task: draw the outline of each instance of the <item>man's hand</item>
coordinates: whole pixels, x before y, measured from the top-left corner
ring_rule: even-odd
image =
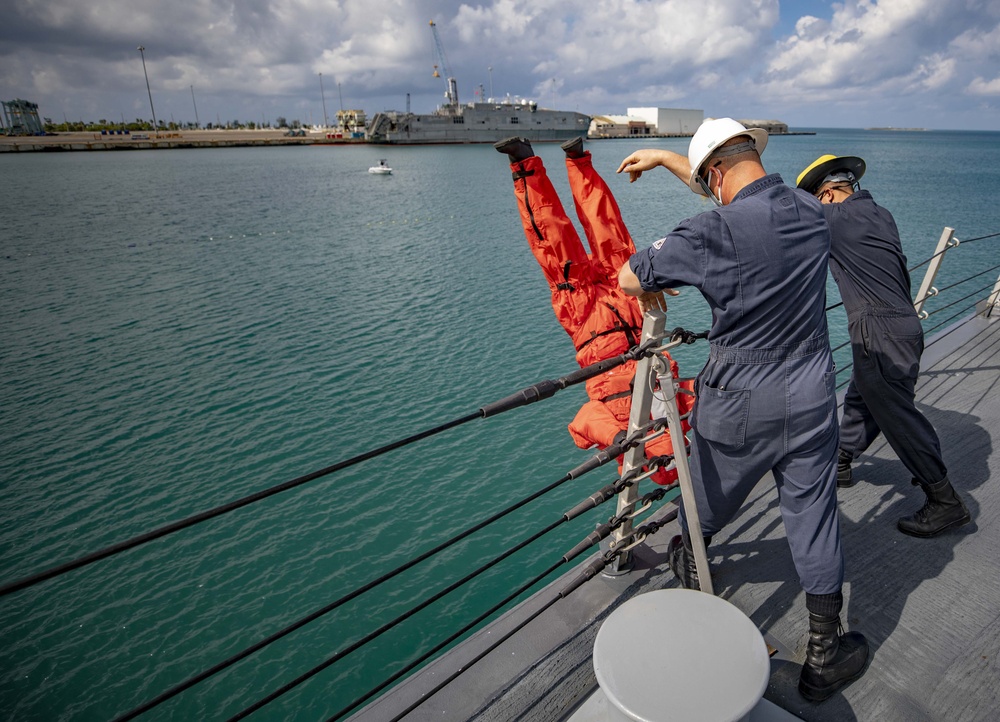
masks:
[[[643,149],[633,153],[623,160],[616,172],[621,173],[626,170],[629,174],[630,182],[634,182],[639,179],[644,171],[651,170],[661,164],[660,159],[660,155],[663,151],[656,149]]]
[[[629,174],[630,182],[634,182],[641,177],[643,172],[662,165],[687,184],[691,171],[689,162],[686,157],[671,151],[660,149],[644,149],[635,152],[622,161],[616,173],[621,173],[626,170]]]
[[[672,289],[664,289],[663,291],[653,292],[645,292],[638,296],[637,299],[640,309],[644,313],[649,310],[659,310],[665,312],[667,311],[667,307],[665,295],[675,296],[679,294],[679,291]]]

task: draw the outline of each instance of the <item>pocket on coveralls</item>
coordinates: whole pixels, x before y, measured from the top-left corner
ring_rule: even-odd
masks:
[[[695,404],[692,425],[701,436],[715,444],[732,448],[741,448],[745,442],[750,400],[750,389],[734,390],[722,390],[703,384]]]
[[[923,347],[923,334],[922,331],[914,333],[896,334],[887,332],[883,334],[882,345],[879,356],[884,373],[890,378],[897,380],[915,378],[919,371],[919,362]]]

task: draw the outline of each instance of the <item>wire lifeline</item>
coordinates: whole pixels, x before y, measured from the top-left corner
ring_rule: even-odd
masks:
[[[489,517],[427,551],[417,557],[320,609],[204,671],[186,680],[117,718],[113,722],[122,722],[133,719],[256,652],[361,595],[444,550],[569,481],[619,455],[636,443],[635,439],[654,424],[650,424],[633,433],[631,437],[598,453],[595,457],[600,463],[587,462],[568,473],[560,479]]]
[[[610,551],[600,558],[589,564],[577,579],[572,582],[513,629],[504,634],[486,649],[441,682],[415,702],[393,718],[388,722],[398,722],[428,699],[453,681],[458,677],[523,628],[560,600],[566,597],[584,583],[595,576],[613,561],[622,552],[618,551]],[[660,528],[668,522],[665,518],[662,524],[654,525],[652,531],[647,531],[648,526],[652,526],[654,523],[640,527],[633,532],[637,535],[641,532],[647,536]]]
[[[946,305],[942,306],[927,314],[928,317],[932,316],[974,296],[981,294],[985,291],[993,288],[994,282],[991,281],[988,285],[978,289],[969,294]]]
[[[953,247],[948,245],[945,249],[940,252],[934,254],[925,260],[907,269],[909,273],[911,273],[916,270],[927,264],[934,259],[945,254],[949,250]]]
[[[439,426],[402,439],[275,486],[166,525],[124,541],[109,546],[84,556],[0,586],[0,597],[29,587],[120,553],[262,500],[362,462],[481,417],[481,413],[477,411]]]
[[[978,302],[962,308],[959,312],[938,324],[928,329],[925,329],[924,334],[928,334],[961,316],[968,311],[975,308]],[[842,371],[849,370],[853,365],[853,361],[837,371],[838,375]],[[851,381],[850,377],[848,380],[840,383],[836,387],[838,390],[847,385]],[[975,294],[971,294],[963,299],[959,299],[956,303],[966,299]],[[935,313],[948,307],[946,306],[935,311]],[[947,333],[950,333],[957,329],[952,329]],[[955,304],[951,303],[950,306]]]
[[[186,518],[43,571],[0,586],[0,597],[29,587],[195,525],[354,465],[476,419],[490,416],[552,396],[556,391],[584,381],[630,360],[652,354],[653,341],[648,341],[640,346],[634,347],[624,354],[577,370],[558,379],[540,382],[502,400],[481,407],[475,412],[443,424],[275,486]]]
[[[377,686],[354,700],[328,718],[326,722],[335,722],[349,712],[373,697],[424,662],[511,602],[555,571],[567,561],[563,558],[529,581],[519,587],[509,595],[425,653],[396,672]]]
[[[522,594],[580,553],[575,548],[562,556],[560,560],[532,579],[519,587],[506,597],[457,631],[405,666],[365,694],[353,700],[346,706],[329,717],[326,722],[335,722],[349,712],[373,697],[470,630],[488,618],[497,611],[516,599]],[[676,518],[677,510],[670,510],[664,517],[664,521],[671,521]],[[610,534],[611,529],[609,525],[602,538]],[[660,496],[668,490],[664,489]],[[588,547],[597,542],[592,542]]]
[[[1000,237],[1000,232],[996,233],[990,234],[962,241],[962,243],[969,243],[981,240],[993,238]]]
[[[942,292],[963,284],[973,279],[991,272],[1000,269],[1000,263],[990,268],[975,274],[950,285],[937,290],[937,292],[933,295],[937,295]],[[926,300],[933,296],[929,295],[921,300]],[[992,287],[992,283],[987,288]]]
[[[947,324],[957,318],[968,312],[969,310],[974,309],[977,304],[972,304],[961,309],[957,313],[928,330],[927,333],[935,330]]]
[[[285,694],[354,651],[391,629],[481,574],[562,524],[566,520],[562,518],[494,558],[484,565],[449,585],[406,612],[343,649],[288,683],[229,718],[227,722],[235,722],[244,718]]]
[[[390,622],[365,636],[262,699],[230,718],[228,722],[233,722],[242,719],[268,704],[335,663],[350,653],[363,646],[448,594],[542,537],[562,524],[574,518],[572,511],[563,514],[558,520],[509,549],[464,577],[454,582]],[[666,489],[657,490],[646,496],[660,498],[666,493]],[[633,438],[624,443],[630,446],[636,443]],[[588,508],[592,508],[607,499],[601,499]],[[606,457],[602,463],[617,456],[617,454]],[[649,428],[633,432],[633,437]],[[621,479],[622,485],[628,484],[627,480]],[[617,525],[621,524],[623,520],[617,520]],[[579,504],[573,511],[580,509]],[[655,426],[656,422],[648,426]]]

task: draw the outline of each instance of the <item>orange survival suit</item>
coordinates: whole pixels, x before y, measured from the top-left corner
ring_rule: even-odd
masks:
[[[538,155],[511,164],[515,193],[526,238],[550,286],[556,318],[571,337],[581,367],[624,353],[640,341],[642,318],[636,299],[621,292],[617,279],[619,269],[635,251],[634,243],[621,218],[619,207],[605,182],[594,169],[589,151],[581,157],[565,159],[576,211],[593,253],[589,255],[565,211]],[[637,362],[631,361],[585,382],[589,398],[567,428],[578,447],[609,446],[620,432],[627,430],[631,403],[631,386]],[[645,445],[646,458],[673,454],[673,445],[667,433]],[[671,484],[677,479],[675,469],[658,471],[652,478],[658,484]],[[693,406],[693,396],[679,394],[677,399],[682,416]],[[666,353],[674,379],[678,376],[677,364]],[[686,382],[686,388],[693,389],[692,382]]]

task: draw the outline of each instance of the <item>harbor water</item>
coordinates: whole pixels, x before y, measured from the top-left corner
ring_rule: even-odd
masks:
[[[0,583],[6,583],[474,412],[482,405],[576,368],[571,342],[554,319],[545,282],[522,236],[506,160],[488,145],[420,147],[326,146],[153,151],[6,154],[0,158],[0,521]],[[0,599],[0,720],[110,720],[391,571],[466,528],[556,480],[590,455],[574,446],[565,429],[586,395],[576,386],[538,404],[469,423]],[[567,483],[440,555],[373,589],[150,711],[141,719],[227,719],[392,621],[430,595],[539,530],[615,477],[611,467]],[[790,181],[821,153],[862,155],[869,165],[863,185],[895,215],[911,267],[931,256],[944,225],[966,240],[1000,232],[1000,133],[818,130],[815,135],[773,136],[763,156],[766,168]],[[541,571],[614,512],[608,507],[567,524],[303,682],[251,716],[256,720],[327,720]],[[647,247],[682,219],[710,207],[662,169],[633,184],[613,172],[629,151],[651,145],[686,153],[687,139],[592,141],[595,165],[609,181],[638,247]],[[944,287],[1000,263],[997,239],[985,239],[950,251],[936,286]],[[706,331],[710,314],[696,291],[669,300],[667,327]],[[537,146],[570,213],[574,214],[558,145]],[[995,283],[995,270],[928,304],[928,311]],[[695,375],[708,354],[703,343],[676,351],[683,375]],[[841,308],[829,313],[832,346],[848,339]],[[964,309],[974,298],[926,319],[928,331]],[[385,177],[366,173],[382,157],[394,171]],[[838,366],[850,364],[847,348],[836,351]],[[831,279],[830,306],[840,300]],[[913,273],[916,292],[925,267]]]

